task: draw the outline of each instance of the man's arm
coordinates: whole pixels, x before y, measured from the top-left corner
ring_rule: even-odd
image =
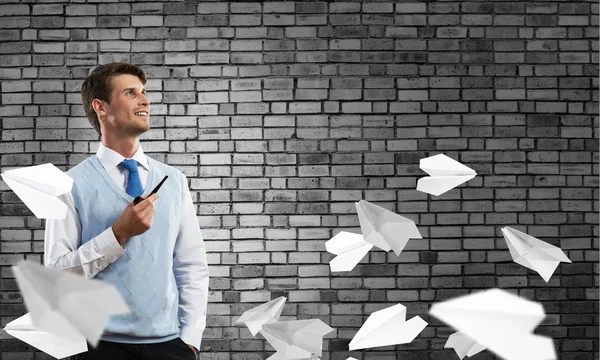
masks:
[[[125,250],[117,241],[111,226],[94,238],[80,246],[81,242],[81,223],[71,193],[67,193],[58,197],[67,205],[67,213],[65,219],[46,219],[44,250],[44,262],[46,267],[68,271],[89,278],[93,277],[124,254]]]
[[[206,325],[209,277],[205,245],[197,220],[197,214],[187,184],[187,179],[184,175],[184,190],[180,226],[174,250],[173,269],[179,293],[179,309],[178,313],[181,326],[180,336],[183,341],[196,349],[200,349],[202,335]]]

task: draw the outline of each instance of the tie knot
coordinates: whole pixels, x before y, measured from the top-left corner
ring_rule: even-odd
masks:
[[[138,172],[137,161],[133,159],[125,159],[127,160],[123,160],[119,165],[123,166],[125,168],[131,173],[136,173]]]

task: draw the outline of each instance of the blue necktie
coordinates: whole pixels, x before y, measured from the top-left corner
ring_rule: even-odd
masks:
[[[137,165],[137,161],[133,159],[127,159],[118,164],[126,168],[129,172],[127,185],[126,192],[133,197],[140,196],[144,191],[138,171]]]

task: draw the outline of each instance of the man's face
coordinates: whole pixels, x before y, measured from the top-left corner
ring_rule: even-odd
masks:
[[[150,102],[146,95],[146,91],[143,84],[137,76],[126,74],[122,74],[111,77],[112,87],[112,92],[110,95],[110,104],[105,102],[105,112],[103,133],[107,131],[119,136],[138,136],[149,130],[150,126],[149,118],[150,114]]]

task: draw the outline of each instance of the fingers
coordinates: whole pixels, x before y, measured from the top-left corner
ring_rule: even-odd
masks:
[[[134,205],[137,209],[142,210],[149,206],[153,205],[155,203],[158,198],[158,194],[155,193],[150,196],[148,196],[142,197],[142,199],[138,204]],[[133,202],[130,203],[133,204]]]
[[[158,194],[154,194],[147,197],[142,202],[138,204],[135,208],[137,215],[138,220],[148,226],[151,224],[154,213],[154,204],[158,198]]]
[[[144,219],[143,223],[149,228],[151,227],[153,221],[154,211],[153,209],[150,213],[148,213]]]
[[[145,219],[148,215],[149,214],[154,214],[154,207],[152,202],[148,201],[148,203],[138,209],[136,209],[138,215],[138,219],[143,220],[141,219]]]
[[[156,193],[153,194],[149,196],[142,197],[142,200],[136,205],[134,206],[140,206],[140,208],[144,207],[141,205],[143,204],[147,206],[146,202],[147,203],[149,203],[154,204],[158,198],[158,194]]]
[[[126,238],[127,240],[133,236],[139,235],[150,229],[153,221],[153,217],[155,212],[154,205],[158,198],[158,194],[153,194],[150,196],[143,197],[141,202],[136,205],[132,201],[128,203],[125,210],[117,222],[118,223],[123,223],[128,230]],[[117,234],[116,230],[114,234]]]
[[[147,197],[147,200],[152,202],[153,205],[157,200],[158,198],[158,194],[156,193],[152,194],[151,196]]]
[[[153,222],[154,210],[150,209],[150,210],[144,213],[139,215],[139,221],[146,229],[146,230],[150,228]]]
[[[149,206],[142,210],[133,207],[132,222],[132,226],[137,227],[141,226],[140,231],[143,227],[144,229],[142,232],[149,229],[153,221],[154,211],[152,206]]]

